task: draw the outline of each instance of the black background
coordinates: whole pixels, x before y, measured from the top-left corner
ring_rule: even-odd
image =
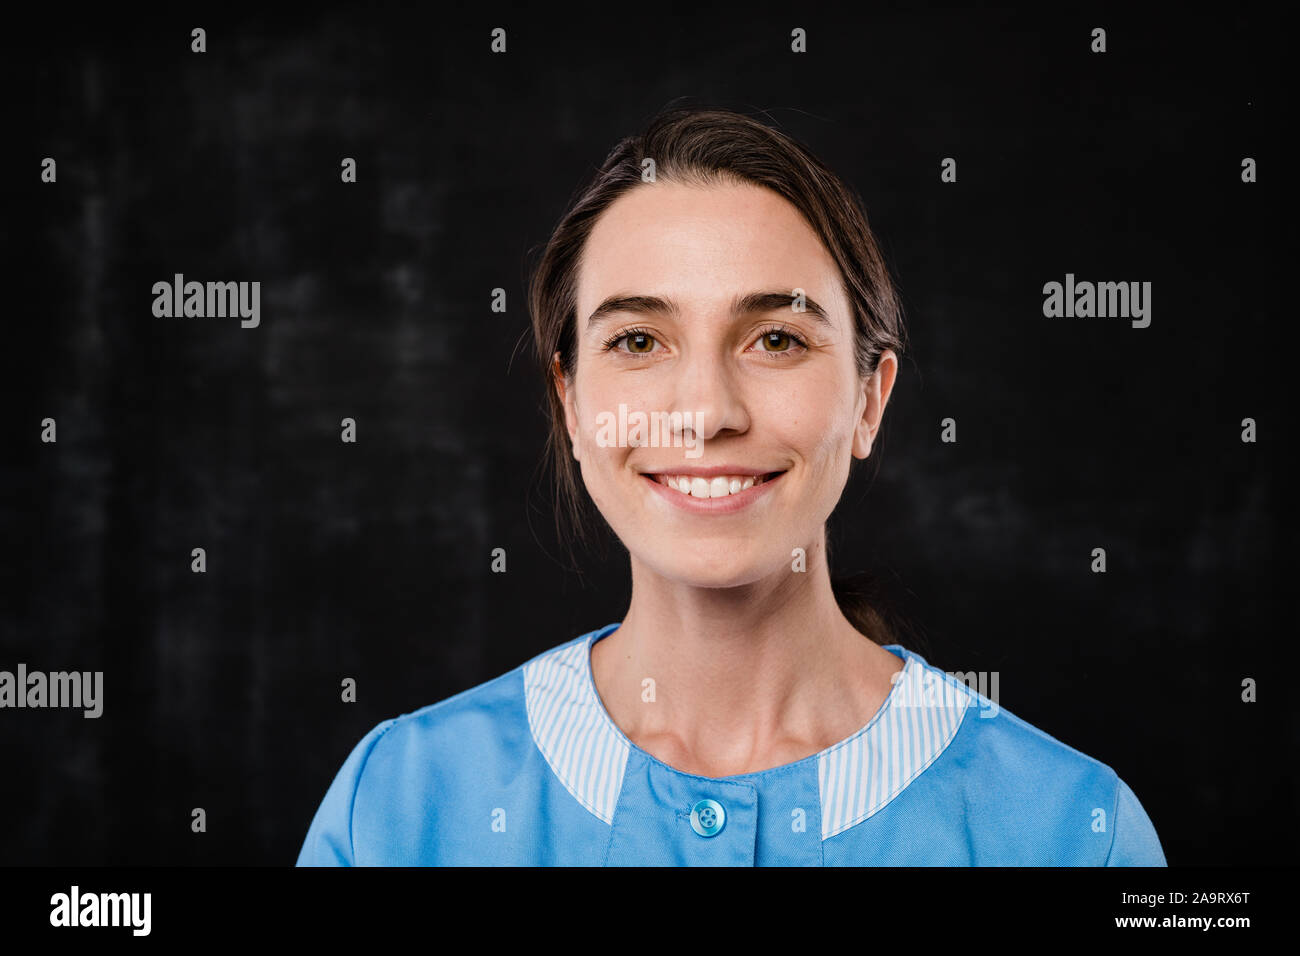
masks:
[[[1281,36],[1253,12],[1139,15],[1092,5],[1051,11],[845,9],[605,5],[583,12],[479,7],[457,14],[368,4],[294,17],[216,5],[133,20],[123,10],[87,18],[48,8],[7,30],[5,226],[7,296],[0,669],[104,671],[104,716],[90,721],[74,710],[0,710],[0,864],[293,863],[317,804],[348,751],[372,725],[478,684],[565,640],[621,618],[629,595],[626,559],[586,561],[579,575],[561,565],[539,467],[546,426],[523,293],[529,250],[543,243],[573,191],[613,145],[671,101],[754,112],[804,142],[860,192],[902,291],[912,344],[886,415],[879,465],[856,476],[835,516],[835,571],[875,570],[925,634],[917,648],[944,670],[998,670],[1002,706],[1116,770],[1144,802],[1171,863],[1267,863],[1296,853],[1296,722],[1287,687],[1277,472],[1283,441],[1287,265],[1281,255]],[[261,281],[261,327],[218,318],[154,318],[151,287],[179,272],[196,281]],[[1083,281],[1152,281],[1152,320],[1044,318],[1042,286],[1070,272]],[[1108,53],[1089,52],[1092,27],[1108,29]],[[341,418],[358,420],[358,443],[339,442]],[[1259,161],[1259,183],[1241,183],[1242,157]],[[957,158],[958,183],[940,183],[940,160]],[[794,26],[808,30],[808,54],[789,52]],[[489,573],[494,547],[508,550],[508,574]],[[341,158],[357,159],[358,183],[340,183]],[[958,443],[939,442],[941,419],[958,420]],[[44,156],[58,160],[58,184],[39,181]],[[207,549],[207,574],[190,573],[191,548]],[[488,51],[494,26],[507,29],[508,53]],[[43,417],[57,419],[58,444],[39,441]],[[207,53],[189,52],[192,27],[207,29]],[[1107,549],[1107,574],[1089,572],[1092,548]],[[206,808],[208,832],[191,833],[191,808]],[[1259,702],[1241,703],[1243,678],[1259,681]],[[1244,417],[1258,421],[1259,443],[1240,442]],[[340,702],[342,678],[357,679],[358,702]],[[507,313],[490,311],[493,288],[506,289]]]

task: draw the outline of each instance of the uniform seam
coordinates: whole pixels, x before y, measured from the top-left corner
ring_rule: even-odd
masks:
[[[626,777],[625,777],[609,821],[608,822],[609,832],[604,852],[602,858],[601,867],[609,867],[609,859],[612,852],[613,842],[616,831],[615,822],[621,812],[626,812],[622,805],[621,794],[622,786],[626,786]]]
[[[612,848],[614,830],[612,824],[609,828],[609,834],[606,841],[606,846],[602,856],[601,867],[608,867],[609,858]]]
[[[1114,772],[1114,768],[1098,758],[1083,752],[1034,723],[1028,721],[1013,711],[999,705],[999,717],[1004,717],[1022,731],[1050,746],[1063,749],[1094,768]]]
[[[820,823],[824,818],[824,801],[820,783],[820,766],[818,772],[819,785],[817,788],[817,815],[816,819],[820,828]],[[825,847],[827,838],[823,835],[818,841],[819,865],[824,868],[825,866]]]
[[[1116,783],[1112,805],[1111,824],[1110,828],[1111,832],[1109,844],[1103,866],[1109,866],[1117,837],[1119,822],[1118,815],[1120,792],[1120,788],[1123,784],[1117,774],[1115,774]]]
[[[379,742],[395,727],[401,718],[395,717],[379,724],[387,723],[382,732],[376,736],[367,749],[363,757],[357,773],[356,782],[352,790],[349,807],[349,825],[348,829],[350,858],[353,866],[357,866],[354,830],[356,801],[369,760]]]

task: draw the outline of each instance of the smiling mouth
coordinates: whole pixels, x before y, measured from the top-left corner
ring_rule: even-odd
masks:
[[[759,476],[738,475],[707,478],[688,475],[658,474],[645,474],[643,477],[668,487],[683,495],[698,498],[721,498],[739,494],[754,486],[774,480],[786,472],[776,471]]]

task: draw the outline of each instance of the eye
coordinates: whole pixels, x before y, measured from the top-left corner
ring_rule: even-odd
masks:
[[[618,332],[603,343],[603,350],[618,350],[625,351],[631,354],[644,355],[653,353],[656,340],[653,335],[643,329],[636,328]],[[628,347],[625,349],[618,349],[617,345],[627,339]]]
[[[797,334],[783,327],[778,326],[763,330],[757,341],[761,346],[760,351],[774,356],[793,353],[793,346],[806,349],[808,344]]]
[[[761,346],[760,351],[773,357],[796,354],[798,350],[807,350],[807,343],[800,335],[779,325],[763,330],[756,342]],[[640,355],[649,355],[655,351],[656,337],[641,327],[619,331],[601,344],[604,351],[622,351],[627,354]],[[620,347],[625,341],[627,347]]]

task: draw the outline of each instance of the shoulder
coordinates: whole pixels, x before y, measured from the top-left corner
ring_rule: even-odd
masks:
[[[1104,763],[1068,745],[1013,713],[998,702],[998,675],[985,672],[945,672],[914,652],[903,651],[919,673],[914,680],[898,689],[910,691],[913,700],[902,702],[915,704],[918,695],[929,709],[943,708],[958,714],[959,726],[952,744],[963,744],[965,756],[976,759],[988,771],[1002,770],[1009,779],[1033,786],[1047,778],[1064,779],[1069,786],[1093,779],[1110,787],[1117,778],[1115,772]]]
[[[935,776],[947,786],[959,790],[968,817],[1004,832],[1007,839],[1020,838],[1053,845],[1055,856],[1108,865],[1166,865],[1152,822],[1134,793],[1111,766],[1065,743],[1002,706],[998,701],[998,675],[942,671],[911,651],[903,651],[922,669],[921,681],[931,698],[940,698],[958,717],[951,741],[935,761]]]
[[[546,650],[502,674],[438,702],[383,720],[369,729],[351,749],[318,807],[298,858],[299,865],[355,865],[377,860],[395,862],[422,838],[432,835],[440,820],[479,800],[483,781],[539,774],[539,766],[525,702],[525,677],[543,662],[551,662],[587,640],[587,634]]]
[[[587,646],[587,633],[541,652],[508,671],[443,700],[388,719],[373,727],[356,747],[369,747],[364,769],[368,777],[418,764],[423,772],[435,764],[447,767],[462,758],[480,759],[492,748],[519,742],[519,735],[528,735],[528,685],[537,683],[537,673],[565,667],[576,672],[576,663]]]
[[[1113,773],[1105,764],[1066,744],[1001,706],[997,699],[999,676],[996,672],[948,672],[939,668],[914,651],[898,648],[907,663],[898,680],[891,706],[930,712],[944,710],[955,714],[959,737],[963,735],[982,759],[992,762],[1017,761],[1026,764],[1022,769],[1043,775],[1064,771],[1074,776],[1105,775]]]

